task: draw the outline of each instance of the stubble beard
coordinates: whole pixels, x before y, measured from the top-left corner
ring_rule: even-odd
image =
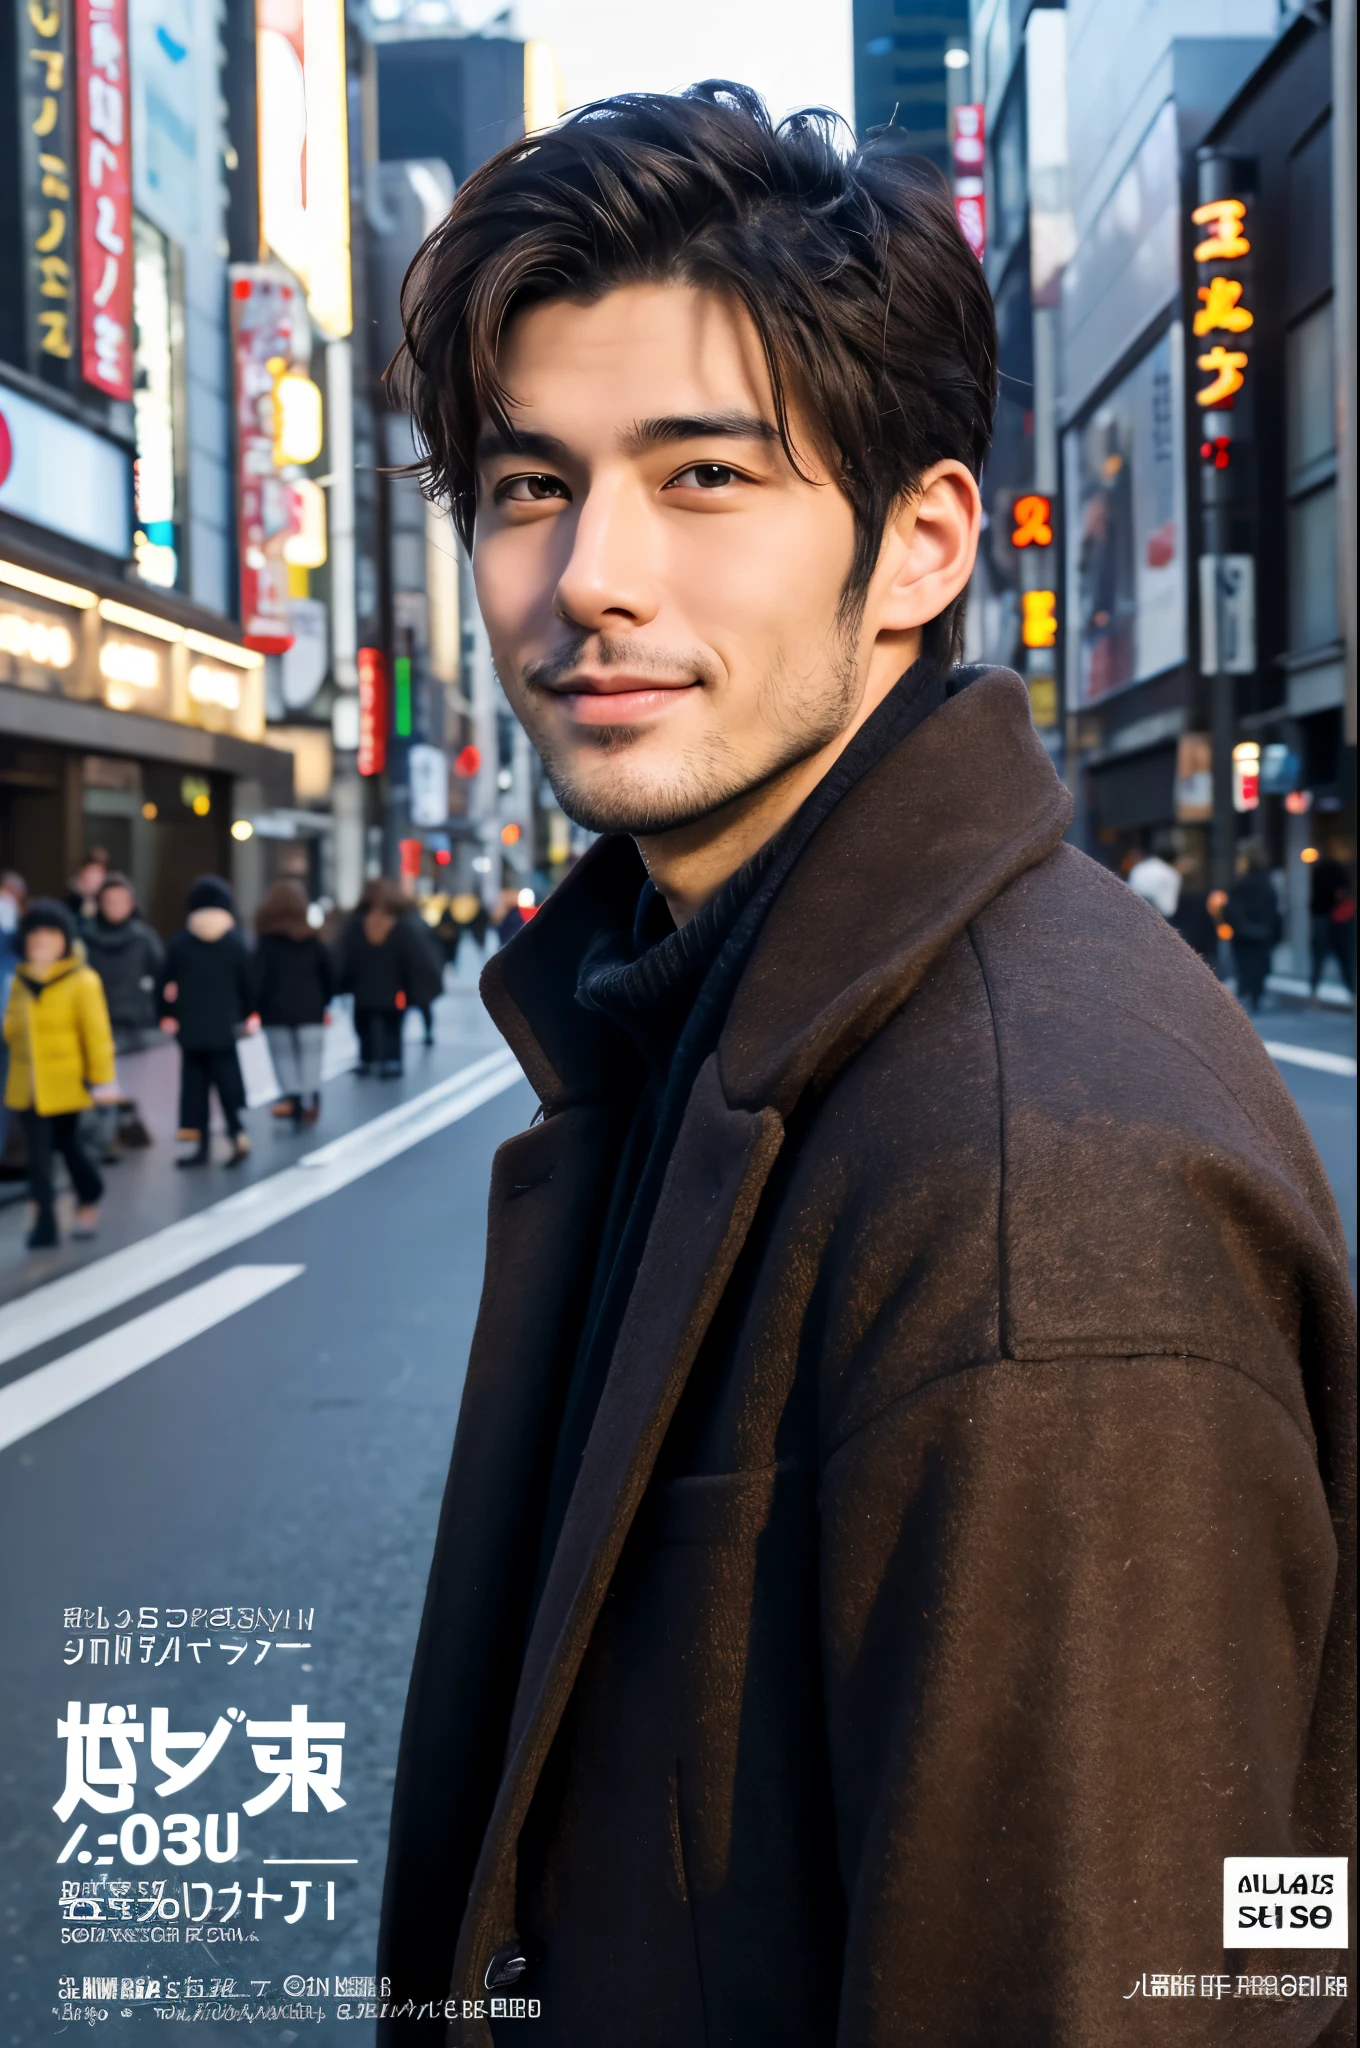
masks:
[[[589,831],[646,837],[693,824],[771,782],[837,739],[852,718],[862,695],[853,632],[841,630],[832,646],[830,664],[813,679],[792,680],[782,659],[770,668],[759,687],[760,724],[770,743],[746,758],[722,730],[714,730],[689,744],[671,768],[628,771],[628,759],[646,735],[635,726],[591,727],[586,742],[604,772],[584,773],[536,719],[525,721],[558,805],[575,824]],[[535,685],[526,677],[526,687],[532,703]]]

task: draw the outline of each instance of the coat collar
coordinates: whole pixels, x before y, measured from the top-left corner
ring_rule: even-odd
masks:
[[[1069,824],[1073,806],[1032,726],[1025,686],[1012,672],[993,668],[948,700],[864,773],[824,820],[774,901],[733,1000],[719,1050],[726,1099],[749,1110],[775,1104],[785,1116],[809,1081],[824,1081],[885,1021],[956,932],[1009,882],[1052,850]],[[612,1093],[627,1042],[615,1025],[575,1003],[580,962],[603,922],[629,922],[646,871],[631,839],[614,835],[597,843],[508,947],[492,957],[482,976],[483,999],[548,1112]]]
[[[26,962],[20,965],[16,971],[19,978],[36,996],[85,965],[83,956],[74,950],[55,962],[45,966],[35,966]]]

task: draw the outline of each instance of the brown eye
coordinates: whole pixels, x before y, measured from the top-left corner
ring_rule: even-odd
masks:
[[[723,488],[735,481],[737,473],[730,466],[714,463],[703,463],[689,466],[672,479],[672,486],[711,490]]]
[[[516,476],[507,480],[499,488],[496,495],[500,502],[539,502],[552,499],[566,499],[569,495],[562,479],[542,473]]]

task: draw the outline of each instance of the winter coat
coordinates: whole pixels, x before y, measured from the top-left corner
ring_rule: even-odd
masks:
[[[1226,916],[1237,942],[1271,948],[1278,944],[1282,933],[1282,922],[1275,890],[1269,875],[1261,870],[1251,870],[1239,880],[1230,894],[1226,908]]]
[[[1314,864],[1311,872],[1309,910],[1311,917],[1327,918],[1342,924],[1354,916],[1354,889],[1351,879],[1343,865],[1329,856]]]
[[[75,1113],[91,1106],[88,1084],[103,1085],[115,1079],[115,1058],[107,1005],[99,976],[78,957],[69,956],[46,968],[21,964],[15,974],[4,1019],[4,1034],[11,1053],[4,1105],[17,1111],[35,1108],[43,1117]]]
[[[157,992],[164,951],[158,935],[141,918],[134,916],[116,924],[99,917],[83,922],[81,932],[88,962],[101,977],[112,1025],[129,1030],[155,1030],[157,1019]]]
[[[411,917],[399,917],[382,944],[374,946],[365,934],[363,913],[357,911],[345,922],[335,948],[336,989],[353,995],[356,1010],[397,1010],[405,1002],[416,1007],[433,1001],[439,990],[441,976],[429,939]]]
[[[378,1968],[392,1982],[379,2040],[468,2048],[520,2037],[494,2017],[494,1996],[540,1998],[539,2048],[972,2048],[999,2042],[1069,2048],[1166,2039],[1161,2008],[1128,1995],[1150,1968],[1279,1973],[1280,1956],[1222,1945],[1224,1856],[1348,1852],[1353,1720],[1353,1328],[1345,1240],[1324,1173],[1291,1099],[1249,1022],[1163,918],[1062,839],[1072,807],[1041,748],[1019,678],[991,670],[950,698],[858,780],[818,829],[766,915],[714,1051],[694,1083],[540,1604],[527,1623],[544,1485],[627,1110],[624,1035],[573,999],[579,966],[601,925],[631,917],[644,871],[630,840],[599,841],[482,976],[487,1003],[540,1099],[542,1117],[499,1149],[493,1169],[485,1279],[408,1701],[395,1794]],[[1318,1993],[1252,2007],[1253,2044],[1316,2041],[1339,2004]],[[1346,1969],[1333,1952],[1312,1951],[1309,1973]]]
[[[330,952],[315,934],[299,939],[280,933],[268,933],[258,939],[254,959],[254,1001],[263,1025],[292,1027],[322,1023],[335,988]]]
[[[167,946],[160,980],[159,1014],[177,1019],[179,1044],[187,1050],[225,1050],[235,1045],[238,1030],[252,1010],[254,990],[251,958],[237,930],[232,928],[216,941],[205,941],[186,929],[174,934]],[[171,985],[177,988],[176,998],[168,1001],[165,990]]]

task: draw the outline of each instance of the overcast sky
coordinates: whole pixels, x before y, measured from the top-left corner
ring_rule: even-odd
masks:
[[[626,90],[673,90],[705,77],[725,76],[753,85],[764,94],[776,116],[806,104],[830,105],[849,118],[853,113],[850,0],[515,0],[515,22],[520,33],[544,38],[553,45],[561,65],[568,105]]]

